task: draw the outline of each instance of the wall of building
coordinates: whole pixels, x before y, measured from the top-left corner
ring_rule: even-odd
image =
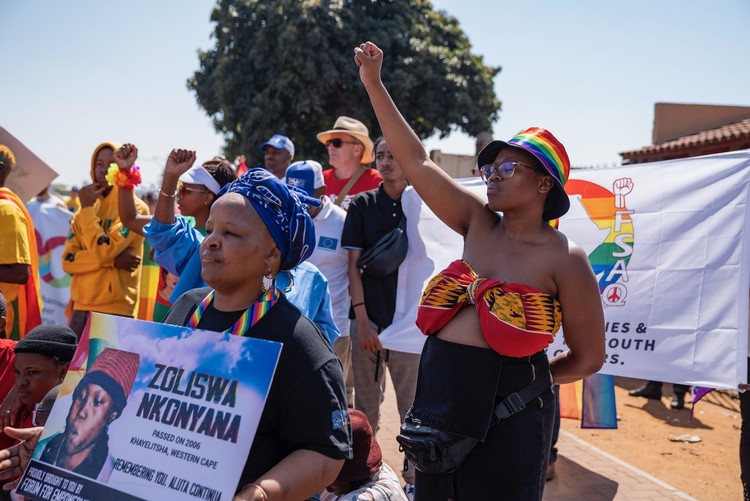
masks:
[[[460,178],[470,177],[474,176],[473,170],[477,164],[474,155],[468,155],[444,153],[440,150],[431,150],[429,154],[431,160],[439,166],[450,176],[455,179]]]
[[[656,103],[655,107],[652,137],[652,144],[656,145],[685,136],[720,127],[724,125],[744,120],[750,118],[750,107],[668,103]]]

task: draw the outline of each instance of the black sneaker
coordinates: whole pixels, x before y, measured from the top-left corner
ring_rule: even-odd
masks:
[[[656,385],[651,382],[648,382],[643,386],[639,388],[629,391],[629,396],[643,397],[649,399],[660,400],[662,395],[661,392],[661,387]]]

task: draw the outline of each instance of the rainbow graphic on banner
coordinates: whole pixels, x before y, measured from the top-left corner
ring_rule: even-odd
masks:
[[[36,232],[37,243],[39,255],[39,273],[42,280],[51,286],[57,288],[64,288],[70,286],[71,276],[67,274],[57,277],[54,276],[52,268],[52,261],[55,249],[64,245],[66,241],[66,236],[59,236],[51,238],[44,243],[41,236],[37,230]]]
[[[633,182],[626,177],[613,181],[613,192],[589,181],[570,179],[566,186],[566,192],[572,196],[579,195],[582,206],[593,223],[599,228],[610,231],[607,237],[588,255],[591,265],[598,280],[600,292],[605,306],[623,306],[627,295],[627,269],[634,247],[634,231],[631,215],[634,211],[626,209],[625,198],[633,189]]]

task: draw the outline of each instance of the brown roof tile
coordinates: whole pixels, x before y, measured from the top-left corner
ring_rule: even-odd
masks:
[[[651,145],[635,150],[621,152],[620,155],[625,159],[637,158],[657,154],[697,148],[710,145],[718,145],[722,143],[734,142],[743,139],[750,139],[750,119],[746,119],[742,121],[722,126],[718,128],[704,131],[694,134],[682,137],[656,145]]]

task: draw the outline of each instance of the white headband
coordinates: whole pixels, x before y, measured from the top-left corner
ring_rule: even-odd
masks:
[[[198,184],[206,186],[213,194],[218,194],[221,188],[219,184],[203,166],[198,165],[192,167],[182,175],[180,176],[179,181],[182,181],[183,183]]]

